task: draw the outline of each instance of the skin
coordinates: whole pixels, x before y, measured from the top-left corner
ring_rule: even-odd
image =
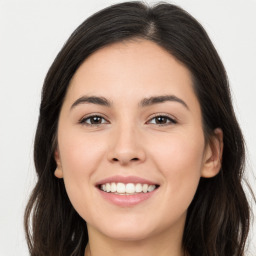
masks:
[[[58,147],[55,153],[55,157],[57,165],[55,176],[64,180],[68,195],[75,209],[87,223],[89,236],[89,242],[85,254],[94,256],[103,255],[142,255],[179,256],[184,255],[182,248],[182,236],[188,207],[192,200],[201,177],[211,178],[219,172],[223,145],[221,130],[216,128],[208,144],[206,143],[202,127],[202,117],[199,103],[195,95],[189,70],[181,63],[159,46],[152,42],[138,39],[109,45],[95,52],[79,67],[71,81],[60,114],[58,128]],[[120,207],[106,201],[100,194],[95,185],[98,181],[114,175],[128,176],[133,175],[151,180],[160,186],[151,198],[137,205],[130,207]],[[182,100],[185,104],[175,100],[143,106],[140,104],[143,99],[163,95],[172,95]],[[71,106],[82,96],[93,96],[104,97],[111,103],[110,107],[92,103],[82,103]],[[102,116],[98,124],[89,125],[92,120],[86,117],[96,114]],[[159,119],[154,118],[156,114],[166,116],[159,125]]]

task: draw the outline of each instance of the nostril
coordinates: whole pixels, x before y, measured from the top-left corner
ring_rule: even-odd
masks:
[[[137,158],[133,158],[129,161],[138,161],[140,159],[136,157]],[[120,160],[118,158],[114,158],[112,159],[114,162],[118,162]]]

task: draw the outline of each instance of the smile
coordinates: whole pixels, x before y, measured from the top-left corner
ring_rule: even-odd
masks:
[[[159,186],[155,185],[138,183],[128,183],[126,184],[121,182],[115,183],[117,182],[111,182],[113,183],[108,183],[102,184],[99,186],[101,190],[105,192],[117,194],[122,195],[132,195],[140,193],[148,193],[153,191]]]
[[[100,196],[105,200],[110,203],[120,207],[131,207],[146,201],[150,202],[150,198],[155,198],[155,194],[158,192],[160,185],[153,181],[143,178],[135,176],[123,176],[117,175],[115,176],[109,177],[99,181],[95,184],[98,189]]]

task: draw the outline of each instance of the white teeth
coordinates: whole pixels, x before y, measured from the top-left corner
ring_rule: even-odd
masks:
[[[130,183],[125,184],[120,182],[118,183],[113,182],[111,183],[102,184],[100,187],[102,191],[108,192],[120,194],[130,194],[141,193],[141,192],[145,193],[154,191],[156,189],[156,185],[152,185],[137,183],[138,184]]]
[[[143,184],[142,189],[142,190],[145,194],[146,192],[147,194],[148,186],[147,184]]]
[[[117,183],[117,192],[120,193],[125,193],[126,192],[126,188],[124,183]]]
[[[127,184],[126,185],[126,193],[131,194],[135,193],[135,185],[133,183],[129,183]]]
[[[142,192],[142,186],[139,182],[137,185],[136,183],[135,190],[136,188],[136,193],[138,193]]]
[[[112,182],[114,183],[111,183],[111,191],[112,193],[117,191],[117,188],[116,183]]]
[[[110,192],[111,191],[111,187],[109,183],[107,183],[106,186],[106,192]]]
[[[153,191],[156,187],[155,185],[149,185],[147,191],[149,192]]]

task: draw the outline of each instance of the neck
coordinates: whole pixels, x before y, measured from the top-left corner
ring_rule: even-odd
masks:
[[[102,234],[94,230],[91,232],[93,228],[89,228],[89,241],[85,251],[85,256],[102,256],[100,255],[109,256],[117,255],[120,256],[139,256],[143,255],[152,256],[183,256],[185,255],[184,251],[182,247],[182,238],[183,232],[179,230],[175,230],[178,231],[172,234],[167,231],[161,234],[157,234],[149,238],[136,241],[123,241],[106,237]]]

